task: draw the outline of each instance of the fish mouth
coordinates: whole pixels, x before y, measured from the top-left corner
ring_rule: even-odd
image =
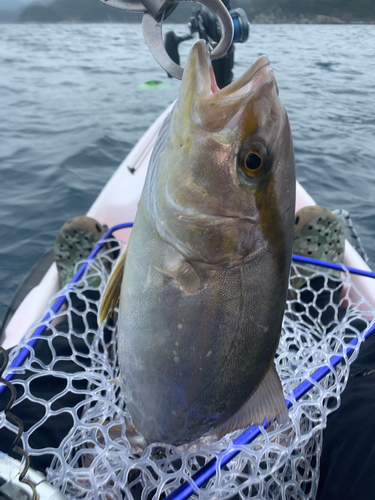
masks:
[[[277,84],[267,56],[262,54],[238,79],[222,89],[218,87],[210,59],[207,45],[204,40],[199,40],[192,48],[184,73],[183,83],[186,75],[186,79],[189,83],[192,92],[195,92],[195,99],[190,101],[193,105],[192,109],[195,121],[201,122],[204,128],[211,132],[217,132],[227,129],[232,130],[238,126],[245,106],[252,100],[262,87],[268,86],[275,89],[278,95]]]
[[[234,98],[249,94],[250,92],[255,90],[263,80],[267,73],[267,71],[261,71],[264,69],[271,71],[269,58],[265,55],[262,55],[248,68],[242,76],[225,87],[220,89],[217,84],[215,75],[211,61],[209,61],[209,74],[211,82],[211,94],[218,94],[214,97],[218,100],[230,97]],[[202,67],[202,72],[204,72],[206,68]]]

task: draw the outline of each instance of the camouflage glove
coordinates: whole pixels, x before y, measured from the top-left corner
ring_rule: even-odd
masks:
[[[326,208],[318,205],[304,207],[297,212],[295,218],[294,243],[293,253],[299,255],[333,263],[343,263],[345,247],[345,238],[344,231],[340,222],[334,214]],[[300,277],[294,277],[292,283],[293,287],[300,288],[306,284],[306,280]],[[334,277],[340,278],[340,271],[334,270],[329,270],[329,274]],[[312,270],[322,272],[322,268],[318,266],[308,265]],[[314,273],[300,269],[300,273],[310,277]]]

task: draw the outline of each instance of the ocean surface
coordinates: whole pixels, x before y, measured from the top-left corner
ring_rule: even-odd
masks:
[[[151,56],[142,37],[140,26],[118,24],[82,25],[1,25],[0,44],[0,318],[4,315],[13,295],[31,268],[52,246],[60,226],[71,217],[86,213],[100,191],[121,162],[148,127],[178,94],[180,82],[168,78]],[[294,139],[298,179],[317,202],[331,209],[340,208],[348,210],[370,258],[370,265],[375,267],[375,56],[375,25],[254,25],[247,44],[237,45],[235,73],[236,78],[261,54],[268,54],[278,82],[281,99],[288,112]],[[149,80],[157,80],[170,84],[166,89],[143,90],[137,86]],[[172,27],[178,33],[188,33],[187,27],[180,25]],[[189,49],[186,45],[181,51],[185,55]]]

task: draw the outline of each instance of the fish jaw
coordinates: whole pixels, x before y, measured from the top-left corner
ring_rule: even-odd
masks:
[[[223,89],[213,92],[216,88],[205,42],[201,40],[193,46],[186,65],[179,98],[173,111],[167,145],[160,160],[153,190],[153,218],[162,239],[172,245],[187,259],[212,265],[237,265],[245,259],[251,259],[269,244],[263,232],[259,208],[260,192],[271,179],[283,177],[289,178],[281,185],[291,185],[294,167],[293,147],[287,115],[279,99],[277,85],[267,57],[262,55],[239,79]],[[272,165],[270,172],[261,172],[258,177],[246,177],[239,168],[238,161],[243,149],[255,142],[262,144]],[[281,211],[294,209],[293,187],[276,190],[277,206]],[[288,192],[287,197],[278,191]]]
[[[185,68],[179,98],[174,109],[173,130],[178,134],[184,135],[183,132],[196,124],[200,125],[202,129],[211,132],[220,132],[229,126],[232,130],[238,122],[229,123],[238,112],[251,98],[254,91],[265,80],[265,76],[277,86],[272,71],[269,66],[270,63],[268,57],[264,55],[258,58],[242,76],[223,89],[218,88],[212,66],[209,57],[209,52],[205,40],[200,40],[192,47]]]

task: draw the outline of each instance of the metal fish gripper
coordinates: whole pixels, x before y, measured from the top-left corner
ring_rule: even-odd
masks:
[[[208,8],[216,15],[221,27],[221,36],[220,40],[210,53],[210,59],[217,59],[226,54],[233,40],[234,32],[232,19],[228,11],[221,0],[118,0],[100,0],[106,5],[136,13],[143,13],[142,27],[145,40],[152,54],[156,60],[165,71],[175,78],[181,80],[183,73],[183,68],[174,62],[167,53],[163,43],[162,30],[162,23],[172,12],[176,8],[177,4],[183,1],[192,1],[200,4]]]

